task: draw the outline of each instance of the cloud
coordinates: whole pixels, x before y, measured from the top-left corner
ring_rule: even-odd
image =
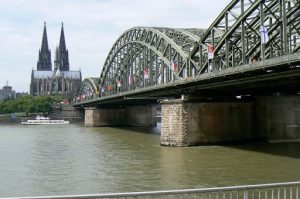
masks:
[[[0,36],[1,40],[0,51],[0,70],[5,72],[0,72],[0,87],[8,80],[17,91],[29,91],[29,87],[31,70],[36,64],[39,49],[41,44],[43,27],[43,21],[47,22],[48,39],[52,54],[52,61],[54,57],[54,51],[59,39],[61,24],[63,20],[65,31],[67,47],[69,50],[71,69],[76,70],[81,67],[84,77],[92,76],[99,77],[102,66],[111,47],[118,37],[128,29],[137,26],[142,26],[194,28],[207,28],[230,1],[210,0],[211,1],[197,0],[90,0],[46,0],[42,1],[28,0],[20,0],[16,1],[6,0],[0,0]]]

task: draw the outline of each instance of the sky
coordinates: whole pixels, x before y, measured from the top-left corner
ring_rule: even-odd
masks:
[[[70,70],[81,70],[83,78],[90,77],[99,77],[105,60],[113,44],[123,32],[133,27],[139,26],[156,27],[183,28],[208,28],[214,20],[231,0],[115,0],[44,0],[40,1],[34,0],[0,0],[0,88],[8,83],[17,92],[29,92],[29,88],[32,69],[36,69],[38,57],[38,52],[41,47],[44,21],[47,25],[48,44],[51,51],[52,64],[55,54],[55,49],[58,44],[62,22],[63,22],[67,47],[69,51]]]

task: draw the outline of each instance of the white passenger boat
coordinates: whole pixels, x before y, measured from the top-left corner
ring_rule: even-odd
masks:
[[[48,117],[38,116],[37,116],[35,120],[28,120],[23,122],[22,120],[21,124],[26,125],[47,125],[51,124],[52,125],[69,124],[69,121],[61,120],[53,120]]]

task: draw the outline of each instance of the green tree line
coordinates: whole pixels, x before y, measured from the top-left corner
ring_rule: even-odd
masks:
[[[28,116],[28,113],[48,113],[51,109],[52,104],[54,103],[58,103],[62,101],[62,97],[58,95],[53,95],[55,96],[25,96],[19,97],[15,99],[7,99],[3,101],[0,101],[0,112],[1,114],[20,113],[26,113]]]

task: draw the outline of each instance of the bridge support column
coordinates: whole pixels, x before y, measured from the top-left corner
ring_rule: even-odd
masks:
[[[294,95],[296,96],[275,96],[257,97],[256,100],[257,118],[259,129],[260,134],[266,137],[270,142],[293,141],[300,141],[300,96]]]
[[[190,102],[186,100],[171,100],[162,102],[162,112],[161,135],[161,145],[170,146],[179,146],[202,145],[221,143],[239,141],[243,141],[256,139],[258,135],[255,135],[253,130],[254,116],[255,112],[253,108],[253,103],[239,102],[225,102],[221,103],[213,102],[206,103],[202,102]]]
[[[143,127],[150,126],[156,126],[156,106],[130,106],[126,107],[126,117],[127,125],[130,126],[145,126]]]
[[[129,106],[125,108],[94,108],[96,107],[89,108],[85,108],[85,126],[97,127],[98,126],[156,126],[156,107],[148,106]]]
[[[125,109],[119,108],[104,108],[98,109],[94,107],[92,108],[85,108],[85,126],[95,127],[104,126],[124,126],[126,125],[125,116]]]

